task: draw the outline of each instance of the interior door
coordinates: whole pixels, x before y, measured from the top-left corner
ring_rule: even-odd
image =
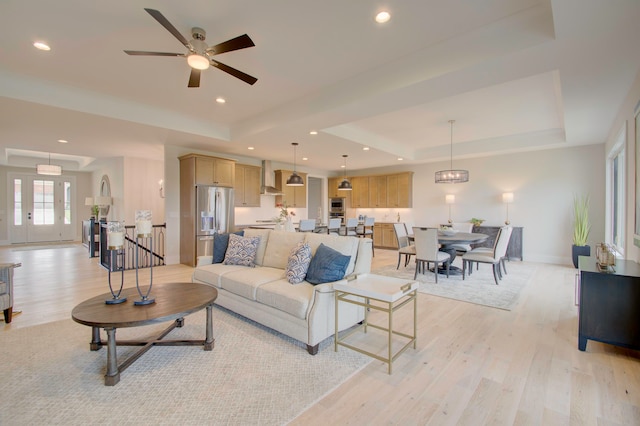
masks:
[[[71,213],[75,210],[75,178],[62,176],[43,176],[24,174],[13,174],[9,179],[11,204],[12,206],[10,218],[11,222],[10,231],[11,243],[30,243],[64,241],[74,240],[74,217]]]

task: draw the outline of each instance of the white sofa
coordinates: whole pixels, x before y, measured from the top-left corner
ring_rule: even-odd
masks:
[[[219,264],[212,264],[212,256],[200,256],[192,277],[193,282],[203,283],[216,287],[218,291],[217,304],[306,344],[309,354],[316,355],[321,341],[335,334],[335,304],[333,283],[311,284],[306,281],[298,284],[291,284],[286,280],[285,271],[290,250],[301,241],[308,242],[313,256],[321,243],[351,257],[344,277],[370,272],[372,257],[372,239],[312,233],[287,232],[264,229],[246,229],[244,236],[260,236],[261,240],[256,253],[255,267]],[[364,308],[351,304],[339,304],[339,330],[344,330],[364,320]]]

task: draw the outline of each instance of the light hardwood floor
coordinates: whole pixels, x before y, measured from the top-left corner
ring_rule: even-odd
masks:
[[[640,353],[590,341],[585,352],[577,350],[577,309],[574,305],[574,268],[554,265],[541,265],[536,275],[523,291],[515,310],[505,311],[422,294],[418,298],[418,348],[405,351],[393,365],[393,375],[388,375],[385,363],[374,361],[293,421],[292,425],[361,424],[386,424],[477,425],[481,424],[554,425],[640,425]],[[6,331],[69,318],[72,308],[85,299],[108,291],[106,270],[99,266],[97,258],[90,259],[84,246],[77,244],[69,248],[17,250],[11,247],[0,247],[0,262],[21,262],[23,266],[15,271],[15,309],[23,311],[10,323],[0,325]],[[189,281],[193,269],[182,264],[154,268],[154,282]],[[396,262],[396,251],[375,250],[374,267]],[[411,313],[399,310],[396,323],[401,327],[409,324]],[[136,282],[131,270],[127,274],[126,283]]]

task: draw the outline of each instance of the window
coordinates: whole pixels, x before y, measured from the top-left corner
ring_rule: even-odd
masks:
[[[626,174],[625,159],[625,152],[626,130],[623,126],[617,137],[616,141],[609,155],[607,165],[607,196],[608,202],[607,215],[606,219],[607,223],[606,242],[614,246],[621,255],[624,255],[625,237],[625,178]]]
[[[22,224],[22,179],[14,179],[14,226],[21,226]]]
[[[55,222],[54,181],[50,180],[33,180],[33,225],[53,225]]]

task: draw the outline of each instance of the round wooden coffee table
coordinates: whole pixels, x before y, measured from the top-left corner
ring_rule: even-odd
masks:
[[[123,371],[153,346],[173,346],[202,345],[207,352],[214,348],[212,320],[212,307],[217,297],[217,290],[213,287],[202,284],[186,283],[169,283],[153,284],[151,294],[155,299],[155,303],[146,305],[134,305],[133,300],[140,297],[135,287],[122,290],[122,295],[128,298],[126,302],[119,304],[106,304],[105,300],[112,298],[111,292],[83,301],[72,310],[72,319],[78,323],[92,327],[91,351],[99,350],[103,345],[100,336],[100,327],[107,332],[107,371],[105,377],[105,385],[110,386],[117,384]],[[161,340],[176,327],[182,327],[185,316],[198,311],[206,307],[205,340]],[[175,321],[157,337],[151,340],[139,341],[130,340],[124,341],[116,341],[116,328],[142,326],[174,320]],[[116,345],[125,346],[143,346],[140,350],[118,365],[116,349]],[[142,293],[146,293],[147,288],[141,288]]]

